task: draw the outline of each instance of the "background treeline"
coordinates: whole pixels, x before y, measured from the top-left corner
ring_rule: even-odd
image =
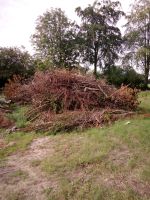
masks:
[[[80,7],[76,7],[75,12],[80,19],[80,23],[70,20],[60,8],[52,8],[48,10],[42,15],[37,18],[35,32],[32,36],[32,41],[35,51],[34,57],[27,52],[18,48],[0,48],[0,86],[3,86],[5,82],[15,74],[25,77],[30,77],[37,70],[42,70],[64,68],[70,70],[75,69],[80,71],[83,73],[93,73],[96,78],[106,78],[109,82],[118,86],[122,84],[128,84],[132,87],[144,88],[148,88],[148,81],[150,66],[150,0],[145,0],[135,1],[132,6],[130,14],[128,15],[122,11],[119,1],[113,2],[108,0],[104,1],[97,1],[83,9]],[[127,21],[124,34],[121,34],[118,24],[118,22],[122,16],[126,17]],[[134,70],[138,68],[139,74]],[[92,66],[94,70],[91,70]]]

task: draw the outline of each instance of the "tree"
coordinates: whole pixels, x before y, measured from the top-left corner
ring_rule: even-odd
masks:
[[[91,64],[94,64],[94,75],[97,76],[97,67],[99,66],[102,71],[104,68],[108,68],[114,65],[115,60],[118,59],[118,53],[119,53],[121,49],[122,39],[120,30],[116,26],[116,24],[121,16],[124,14],[120,9],[120,3],[118,2],[111,2],[110,0],[106,0],[106,1],[97,2],[96,0],[93,4],[94,5],[89,5],[89,6],[82,10],[81,7],[76,8],[77,16],[81,17],[82,23],[80,29],[80,35],[82,39],[81,52],[82,52],[83,62],[87,61]]]
[[[65,15],[65,13],[59,8],[55,8],[57,9],[52,9],[46,12],[41,16],[40,15],[37,21],[36,29],[36,33],[32,36],[32,42],[37,52],[38,57],[42,59],[43,60],[48,60],[50,61],[49,65],[56,67],[73,67],[77,62],[77,58],[79,54],[76,47],[76,37],[77,31],[75,23],[71,22]]]
[[[17,75],[25,76],[26,77],[32,74],[33,74],[34,70],[34,62],[32,58],[29,54],[28,52],[20,50],[19,48],[13,47],[5,48],[7,47],[0,47],[0,79],[2,82],[8,79],[9,78],[11,78],[14,74]]]
[[[126,25],[126,32],[125,37],[126,43],[127,53],[125,57],[125,62],[130,61],[130,63],[132,59],[132,65],[135,66],[140,67],[140,71],[141,69],[144,73],[145,81],[145,88],[147,88],[148,84],[148,79],[150,71],[150,1],[148,0],[135,0],[135,2],[132,6],[132,9],[130,15],[126,16],[128,21]]]

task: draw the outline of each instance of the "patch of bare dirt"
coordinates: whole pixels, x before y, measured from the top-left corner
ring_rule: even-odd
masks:
[[[132,174],[128,175],[118,174],[120,175],[110,175],[110,176],[105,178],[104,181],[105,185],[108,187],[114,187],[122,191],[124,190],[128,190],[126,189],[131,188],[134,192],[138,194],[142,197],[150,197],[150,185],[148,183],[144,182],[143,182],[139,180],[135,177],[132,176]]]
[[[4,139],[0,139],[0,149],[4,148],[6,145],[6,143]]]
[[[56,183],[49,178],[37,167],[35,168],[31,163],[36,160],[41,160],[45,158],[47,156],[49,156],[54,153],[54,149],[53,147],[54,143],[49,137],[45,137],[43,138],[39,138],[34,140],[29,149],[24,153],[20,153],[13,155],[8,158],[7,166],[5,168],[1,168],[0,171],[1,180],[0,187],[0,198],[1,200],[5,200],[9,199],[8,195],[12,190],[15,195],[15,193],[20,191],[22,194],[21,197],[16,197],[21,199],[18,200],[26,199],[31,200],[29,199],[44,200],[46,199],[45,195],[43,191],[48,187],[55,187]],[[17,172],[16,171],[20,170],[26,173],[27,177],[23,180],[21,176],[14,177],[10,174]],[[25,194],[24,197],[22,195]]]
[[[127,146],[122,145],[122,146],[119,147],[114,149],[109,155],[109,159],[115,166],[126,165],[128,164],[128,162],[130,159],[132,155]]]

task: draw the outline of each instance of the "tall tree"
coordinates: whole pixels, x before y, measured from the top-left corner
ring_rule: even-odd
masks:
[[[43,59],[49,60],[53,66],[60,67],[73,67],[77,62],[78,52],[76,48],[76,25],[68,19],[63,11],[59,8],[53,9],[52,7],[52,9],[46,12],[41,16],[40,15],[37,21],[36,29],[36,33],[32,36],[32,41],[34,45],[37,52],[37,55],[41,57]]]
[[[126,32],[125,36],[126,42],[127,52],[128,52],[125,57],[126,59],[124,60],[132,61],[132,65],[135,66],[140,67],[140,70],[142,70],[144,74],[145,80],[145,87],[149,86],[148,85],[148,79],[150,71],[150,1],[148,0],[135,0],[134,4],[132,5],[132,9],[130,15],[126,16],[128,21],[126,25]]]
[[[109,0],[104,0],[99,2],[97,1],[94,2],[93,5],[89,5],[84,9],[82,11],[81,7],[76,8],[77,15],[80,17],[82,21],[80,29],[80,35],[82,39],[81,52],[82,52],[83,62],[87,60],[90,64],[94,64],[94,74],[96,77],[97,73],[97,69],[99,66],[101,70],[102,70],[107,68],[109,71],[110,66],[114,65],[115,60],[118,59],[118,53],[120,52],[122,40],[121,33],[118,27],[116,27],[116,24],[120,18],[124,13],[120,10],[120,4],[117,0],[117,2],[112,2]]]

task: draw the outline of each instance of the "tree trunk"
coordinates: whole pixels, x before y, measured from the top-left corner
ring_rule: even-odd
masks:
[[[148,16],[148,21],[145,22],[147,22],[146,25],[146,30],[145,39],[146,37],[145,41],[145,45],[147,50],[145,57],[145,79],[144,81],[145,89],[148,89],[148,82],[150,67],[150,12]]]
[[[94,73],[95,78],[97,78],[97,62],[94,62],[94,70],[93,75]]]
[[[94,70],[93,75],[94,73],[95,78],[97,78],[97,67],[98,57],[97,59],[98,53],[98,49],[96,44],[95,43],[94,52]]]
[[[144,79],[145,77],[144,82],[144,88],[147,89],[148,89],[148,82],[149,72],[149,68],[147,66],[145,69],[145,75]]]

